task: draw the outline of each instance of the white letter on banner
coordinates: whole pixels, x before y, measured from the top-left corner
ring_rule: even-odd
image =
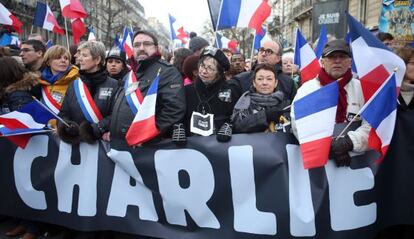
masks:
[[[171,224],[186,226],[187,224],[184,210],[186,210],[193,219],[196,224],[200,227],[214,228],[216,229],[220,228],[220,224],[212,211],[208,208],[207,203],[214,191],[215,183],[213,171],[212,167],[208,159],[201,153],[195,150],[189,149],[181,149],[177,150],[157,150],[154,156],[155,166],[157,173],[160,193],[163,199],[163,203],[167,220]],[[188,188],[182,188],[179,183],[179,171],[183,171],[188,173],[190,182]]]
[[[80,165],[74,165],[71,163],[72,145],[61,141],[59,149],[59,155],[55,172],[55,178],[58,200],[58,209],[59,211],[71,213],[72,209],[72,203],[74,186],[78,184],[79,190],[78,211],[78,215],[83,216],[92,216],[96,215],[97,191],[97,178],[98,162],[99,144],[97,143],[92,145],[85,143],[80,143],[79,147],[80,153]]]
[[[335,231],[350,230],[370,225],[376,221],[376,203],[372,203],[368,205],[360,206],[356,206],[353,199],[354,193],[358,191],[372,189],[374,186],[374,176],[370,168],[358,169],[354,170],[348,167],[336,167],[332,161],[328,161],[328,164],[325,166],[329,187],[330,210],[332,229]]]
[[[43,135],[32,136],[29,142],[25,149],[17,148],[15,153],[13,166],[15,182],[16,188],[19,195],[23,202],[28,206],[34,209],[45,210],[47,206],[44,192],[36,190],[32,187],[31,174],[31,167],[33,162],[35,158],[40,157],[46,157],[48,152],[48,136]]]
[[[249,145],[244,146],[231,146],[228,150],[229,154],[230,172],[233,201],[234,213],[234,227],[236,231],[258,234],[271,235],[276,235],[277,231],[277,223],[275,214],[268,212],[261,212],[256,207],[256,194],[253,161],[253,148]]]
[[[286,146],[288,161],[289,183],[289,198],[290,220],[290,227],[291,235],[297,237],[314,236],[316,235],[315,220],[315,215],[312,200],[311,188],[309,174],[309,170],[304,169],[303,163],[299,146],[288,144]]]
[[[147,188],[144,184],[141,176],[135,165],[131,155],[129,152],[119,151],[111,149],[108,155],[115,163],[115,169],[109,198],[108,202],[107,215],[111,216],[124,217],[126,216],[127,208],[128,205],[135,205],[139,207],[139,218],[143,220],[158,221],[158,216],[156,212],[152,194],[150,189]],[[136,182],[135,186],[130,186],[130,177],[134,178]]]

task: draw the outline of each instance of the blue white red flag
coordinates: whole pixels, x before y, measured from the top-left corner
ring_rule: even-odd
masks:
[[[85,18],[88,16],[82,5],[79,0],[59,0],[62,12],[62,15],[67,18],[74,19]]]
[[[13,26],[12,27],[17,31],[15,32],[21,33],[22,31],[23,24],[12,14],[11,13],[1,2],[0,4],[0,24]]]
[[[93,123],[97,123],[103,119],[103,117],[99,109],[96,105],[86,85],[80,79],[76,79],[73,83],[73,86],[77,101],[81,109],[83,114],[88,121],[88,122]]]
[[[88,37],[88,41],[96,41],[96,35],[93,27],[88,27],[88,33],[89,31]]]
[[[140,108],[133,121],[126,135],[126,140],[129,146],[141,144],[155,137],[160,133],[156,126],[155,119],[155,115],[156,103],[157,97],[158,85],[160,78],[159,73],[153,81],[142,103]]]
[[[327,34],[326,25],[322,25],[320,30],[320,34],[318,40],[317,45],[315,49],[315,53],[317,58],[320,59],[322,55],[324,47],[328,41]]]
[[[170,30],[171,34],[171,38],[173,41],[178,39],[179,40],[180,40],[182,45],[184,45],[187,43],[189,36],[187,32],[184,29],[183,25],[174,18],[171,14],[169,14]]]
[[[294,64],[298,65],[300,70],[301,80],[302,84],[303,83],[314,78],[318,75],[321,68],[319,61],[311,47],[307,42],[301,33],[299,29],[297,29],[296,36],[295,52],[294,59]]]
[[[255,37],[254,45],[254,49],[259,50],[257,49],[261,48],[264,42],[267,41],[271,40],[271,38],[268,33],[265,27],[260,28],[262,29],[261,32],[256,32]]]
[[[6,114],[0,115],[0,123],[6,127],[12,130],[19,129],[43,129],[50,119],[55,119],[55,116],[42,106],[36,101],[32,101],[24,106],[20,109],[11,112]]]
[[[143,97],[140,90],[138,86],[138,82],[136,78],[135,74],[131,69],[126,75],[124,81],[124,90],[127,102],[133,114],[136,115],[140,108],[143,101]]]
[[[123,35],[123,39],[121,43],[121,49],[125,52],[128,59],[132,58],[133,56],[133,34],[131,30],[127,27],[124,27]]]
[[[366,103],[362,109],[360,114],[372,127],[368,139],[369,147],[378,151],[381,153],[380,161],[383,159],[393,136],[396,118],[397,100],[397,92],[396,77],[393,72],[391,75]]]
[[[257,33],[261,33],[263,23],[271,13],[271,8],[267,0],[222,0],[216,30],[237,27],[246,27],[250,28],[255,29]]]
[[[305,169],[319,167],[325,165],[328,159],[334,129],[339,91],[337,80],[301,98],[297,99],[293,102],[295,122],[303,161]]]
[[[50,8],[47,4],[41,2],[37,2],[37,4],[35,14],[33,21],[33,25],[37,26],[42,28],[56,33],[62,35],[64,34],[64,30],[60,27],[53,13]]]
[[[224,36],[217,32],[216,33],[216,44],[217,48],[227,48],[231,49],[233,53],[239,52],[238,51],[238,43],[236,40],[232,40]]]
[[[352,52],[359,78],[360,79],[365,101],[368,101],[371,97],[392,73],[396,69],[396,84],[398,89],[400,87],[404,76],[406,67],[404,61],[387,47],[359,22],[347,13],[349,29],[349,35],[351,39]]]

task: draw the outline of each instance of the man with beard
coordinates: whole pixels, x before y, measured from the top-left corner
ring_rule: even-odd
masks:
[[[158,40],[153,33],[144,30],[140,30],[134,34],[133,43],[133,47],[134,59],[137,67],[133,68],[136,72],[137,83],[127,84],[122,84],[115,98],[110,128],[110,138],[113,139],[115,138],[124,140],[130,126],[136,114],[136,110],[134,110],[134,103],[126,98],[135,93],[138,89],[144,98],[150,86],[159,73],[160,78],[158,86],[158,90],[156,104],[155,120],[156,126],[162,136],[170,133],[173,125],[181,121],[184,117],[186,110],[185,92],[181,75],[177,69],[167,62],[161,59],[161,55],[159,49]]]

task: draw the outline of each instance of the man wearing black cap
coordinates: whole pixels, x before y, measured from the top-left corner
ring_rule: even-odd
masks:
[[[218,141],[225,142],[231,140],[232,128],[230,121],[230,117],[232,114],[234,106],[239,96],[235,90],[225,80],[224,72],[230,68],[230,64],[227,58],[221,50],[210,46],[205,48],[201,53],[198,65],[198,76],[194,83],[185,87],[187,105],[187,109],[185,119],[185,124],[187,133],[205,136],[216,134]]]
[[[339,87],[339,96],[336,117],[336,123],[342,123],[351,121],[365,103],[360,82],[359,80],[352,77],[351,67],[352,63],[350,48],[344,40],[332,40],[325,45],[323,52],[321,61],[322,67],[317,78],[306,82],[299,88],[293,102],[334,81],[338,81]],[[330,158],[334,159],[337,166],[349,166],[351,161],[348,151],[363,152],[368,149],[368,136],[370,131],[370,127],[366,121],[362,121],[362,124],[356,130],[347,132],[343,137],[337,138],[332,141],[330,153]],[[297,137],[296,126],[294,116],[294,108],[292,103],[291,117],[292,129]],[[356,121],[361,123],[361,119],[358,115]]]
[[[139,30],[134,34],[133,43],[133,51],[135,64],[132,68],[136,71],[137,82],[128,84],[122,84],[115,97],[110,128],[110,137],[124,140],[131,124],[136,114],[135,111],[140,107],[130,98],[139,90],[144,98],[150,86],[159,73],[160,78],[158,86],[155,117],[155,124],[161,136],[169,136],[174,124],[181,121],[184,118],[186,106],[185,95],[182,78],[177,69],[167,62],[161,59],[161,55],[159,49],[158,40],[153,33],[143,30]]]

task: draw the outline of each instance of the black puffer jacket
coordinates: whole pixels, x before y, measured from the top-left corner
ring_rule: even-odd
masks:
[[[151,84],[156,77],[159,69],[161,69],[157,95],[155,120],[157,129],[164,135],[170,133],[173,124],[180,122],[184,118],[186,106],[185,95],[182,78],[177,69],[170,64],[160,59],[159,55],[147,59],[140,62],[136,74],[140,89],[143,96],[145,96]],[[123,83],[116,95],[113,111],[110,129],[111,134],[111,138],[124,139],[127,132],[135,116],[132,112],[126,100]]]
[[[0,89],[0,114],[3,114],[20,109],[22,107],[33,100],[32,96],[34,96],[34,90],[37,86],[39,81],[39,75],[31,72],[24,74],[23,79],[12,84],[8,86],[3,89]]]
[[[109,130],[109,126],[111,118],[112,103],[113,97],[118,87],[118,82],[112,78],[108,77],[104,69],[102,69],[97,72],[93,73],[87,73],[80,70],[80,78],[86,85],[96,105],[102,114],[103,118],[99,123],[99,128],[104,129],[105,132]],[[69,87],[66,93],[59,115],[61,117],[68,120],[73,121],[79,124],[87,120],[83,114],[79,104],[77,101],[74,89],[73,82],[72,82]],[[92,127],[96,127],[96,125],[92,124]]]
[[[283,73],[280,65],[278,63],[275,67],[277,78],[279,82],[280,88],[280,90],[284,93],[286,98],[290,100],[292,102],[297,90],[296,89],[294,82],[291,78]],[[244,72],[239,74],[235,76],[230,80],[229,79],[229,83],[235,86],[238,91],[239,95],[240,95],[249,90],[252,85],[253,75],[253,69],[252,71]]]
[[[217,81],[211,85],[207,86],[198,78],[193,84],[188,85],[185,87],[187,104],[187,109],[185,119],[186,133],[190,136],[190,122],[193,111],[205,114],[209,113],[214,115],[214,132],[217,132],[225,122],[230,122],[230,118],[232,114],[234,106],[240,96],[233,86],[223,79]]]

